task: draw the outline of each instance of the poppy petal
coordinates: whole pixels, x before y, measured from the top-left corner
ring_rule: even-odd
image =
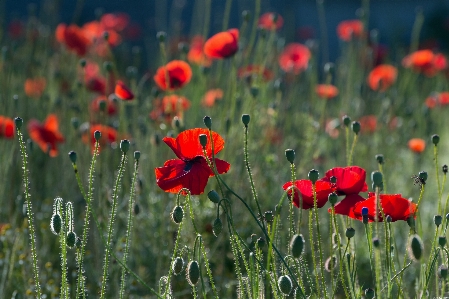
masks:
[[[122,100],[130,100],[134,99],[134,95],[131,91],[121,80],[117,81],[115,88],[115,95]]]
[[[354,213],[353,209],[358,202],[365,201],[366,199],[361,196],[357,194],[351,194],[346,196],[343,200],[337,203],[334,208],[336,214],[339,214],[348,216],[355,219],[358,219],[356,215]],[[332,212],[332,208],[327,211]]]

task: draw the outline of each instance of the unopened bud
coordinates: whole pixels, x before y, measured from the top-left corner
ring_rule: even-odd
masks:
[[[222,222],[220,218],[216,218],[213,224],[212,229],[213,233],[215,237],[219,237],[217,236],[222,232],[223,226]]]
[[[17,130],[20,130],[23,124],[23,119],[19,117],[17,117],[14,119],[15,125]]]
[[[317,181],[319,177],[319,173],[318,170],[313,169],[309,171],[308,176],[309,180],[312,181],[313,184]]]
[[[285,295],[291,294],[290,293],[292,289],[292,282],[289,276],[285,275],[282,276],[278,278],[278,285],[281,292]]]
[[[69,248],[73,248],[74,247],[76,242],[76,238],[77,238],[75,233],[72,231],[71,231],[67,233],[67,237],[66,239],[67,245]]]
[[[330,205],[334,206],[338,200],[338,195],[334,192],[330,193],[328,196],[328,201],[332,204]]]
[[[207,143],[207,135],[205,134],[200,134],[199,137],[199,141],[201,145],[203,148],[206,147]]]
[[[437,227],[439,227],[440,224],[441,226],[442,220],[442,216],[440,215],[435,215],[434,218],[434,222]]]
[[[134,158],[135,160],[139,160],[141,155],[141,152],[139,151],[135,151],[134,154]]]
[[[172,270],[174,274],[175,275],[179,275],[182,271],[184,267],[184,260],[180,257],[176,257],[172,263]]]
[[[183,219],[184,213],[183,208],[180,206],[175,206],[171,214],[171,217],[173,221],[177,224],[181,223]]]
[[[68,154],[70,159],[73,164],[75,164],[77,160],[77,156],[76,152],[72,151],[71,150]]]
[[[444,247],[446,245],[447,241],[446,237],[444,236],[440,236],[438,242],[441,247]]]
[[[199,266],[197,261],[191,261],[187,266],[187,277],[186,277],[188,282],[191,286],[195,286],[199,280],[200,272]]]
[[[345,233],[347,238],[350,239],[353,237],[354,237],[355,233],[355,229],[351,227],[347,228]]]
[[[351,122],[351,118],[348,116],[346,115],[342,117],[343,123],[346,127],[350,127],[349,126]]]
[[[431,137],[432,142],[435,146],[439,143],[440,139],[439,135],[435,134]]]
[[[220,197],[218,193],[214,190],[212,190],[208,192],[208,195],[207,195],[210,200],[214,203],[219,203],[220,199]]]
[[[415,234],[410,237],[408,244],[408,250],[410,257],[411,258],[416,261],[420,260],[420,259],[422,256],[424,248],[423,242],[419,236]]]
[[[361,129],[361,125],[358,121],[354,121],[352,124],[352,131],[356,134],[358,134],[359,133]]]
[[[294,163],[295,157],[295,151],[292,149],[286,149],[285,151],[285,155],[288,161],[292,164]]]
[[[293,257],[298,258],[300,257],[303,251],[304,247],[304,239],[302,235],[297,235],[297,234],[293,236],[290,243],[290,249]]]
[[[242,122],[246,128],[247,126],[248,128],[248,125],[250,121],[250,115],[248,114],[243,114],[241,118]]]

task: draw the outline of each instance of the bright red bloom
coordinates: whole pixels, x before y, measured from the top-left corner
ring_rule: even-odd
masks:
[[[100,151],[102,147],[117,141],[117,137],[118,133],[117,132],[114,128],[104,125],[98,124],[94,124],[96,125],[91,125],[89,131],[89,135],[88,137],[86,133],[82,138],[83,142],[87,143],[91,142],[90,143],[92,151],[93,152],[95,148],[96,139],[95,141],[94,135],[95,131],[100,131],[101,133],[101,137],[99,141],[99,146],[100,144],[99,151]]]
[[[203,49],[204,44],[204,40],[202,36],[198,35],[193,37],[191,42],[189,51],[187,55],[187,58],[189,62],[199,65],[203,66],[208,67],[212,64],[212,60],[204,54]]]
[[[250,80],[253,76],[262,76],[263,80],[266,82],[272,80],[274,76],[273,72],[268,69],[268,68],[257,65],[247,65],[249,66],[239,68],[238,73],[238,77],[242,79],[246,79]]]
[[[0,137],[4,137],[5,138],[10,139],[14,138],[15,127],[14,120],[10,119],[11,118],[5,117],[0,115]]]
[[[340,39],[344,41],[351,41],[353,37],[357,38],[362,36],[364,31],[364,27],[362,22],[359,20],[347,20],[339,23],[337,27],[337,34]]]
[[[360,192],[366,192],[368,189],[367,185],[365,181],[366,177],[366,172],[363,168],[356,166],[350,166],[346,167],[336,167],[329,170],[325,173],[323,180],[330,182],[331,177],[336,177],[336,191],[338,195],[358,194]]]
[[[301,194],[302,202],[302,209],[310,209],[314,207],[314,199],[312,185],[312,181],[308,180],[297,180],[293,186],[291,180],[283,185],[283,189],[288,192],[287,193],[291,200],[292,190],[294,187],[294,196],[293,203],[296,207],[301,208],[299,197],[299,194]],[[317,202],[317,207],[320,208],[324,206],[328,199],[328,195],[334,191],[331,183],[320,179],[315,183]]]
[[[301,44],[297,43],[292,43],[287,45],[279,57],[279,64],[282,70],[286,72],[293,72],[294,74],[298,74],[307,69],[309,61],[311,57],[311,53],[309,49],[305,46]]]
[[[239,29],[229,29],[229,30],[215,34],[206,41],[204,45],[204,52],[208,57],[219,59],[228,58],[234,55],[238,51]]]
[[[439,71],[444,70],[447,66],[447,61],[443,54],[435,54],[430,50],[420,50],[410,54],[403,58],[402,65],[407,68],[411,68],[416,71],[422,72],[427,76],[431,77],[435,75]]]
[[[118,80],[115,87],[115,95],[120,99],[125,101],[134,99],[134,95],[130,89],[120,80]]]
[[[414,203],[402,197],[401,194],[379,194],[379,201],[382,209],[385,216],[390,216],[393,222],[395,221],[402,220],[406,221],[411,216],[415,217],[415,214],[417,210],[417,205]],[[374,193],[370,193],[368,199],[357,203],[353,209],[353,216],[349,216],[355,219],[362,220],[362,208],[368,208],[368,218],[370,222],[375,221],[376,207],[376,197]],[[378,221],[383,222],[382,212],[378,209]]]
[[[315,89],[316,92],[319,97],[325,99],[331,99],[335,97],[339,94],[339,91],[337,87],[333,85],[329,84],[318,84]]]
[[[374,68],[369,74],[367,80],[368,85],[371,89],[376,91],[378,90],[382,92],[386,91],[396,80],[397,76],[397,69],[391,65],[383,64]]]
[[[59,123],[56,115],[50,114],[46,119],[44,123],[42,124],[38,121],[34,119],[30,120],[27,127],[30,137],[45,153],[49,153],[50,157],[54,157],[57,156],[58,152],[56,145],[60,143],[64,142],[64,137],[59,131]]]
[[[192,75],[192,71],[188,63],[180,60],[173,60],[166,65],[158,68],[153,78],[156,83],[160,89],[165,90],[171,90],[178,89],[190,82]]]
[[[104,28],[108,30],[114,30],[120,32],[124,30],[127,26],[129,22],[129,17],[130,16],[125,13],[119,13],[115,14],[111,13],[107,13],[102,16],[100,20],[100,23],[103,27]]]
[[[409,140],[408,145],[409,149],[417,153],[421,153],[425,150],[426,146],[426,141],[420,138],[413,138]]]
[[[166,161],[163,167],[155,168],[157,184],[162,190],[172,193],[177,193],[183,188],[189,189],[192,195],[198,195],[203,193],[207,183],[208,179],[214,175],[207,162],[203,154],[203,150],[199,140],[200,134],[205,134],[207,138],[206,152],[208,159],[212,160],[212,150],[209,132],[207,129],[196,128],[187,130],[180,133],[176,138],[164,137],[163,140],[173,151],[179,159],[174,159]],[[218,133],[212,132],[212,136],[214,144],[214,155],[218,154],[224,147],[224,141]],[[214,162],[219,174],[226,173],[230,168],[230,164],[225,161],[215,158]]]
[[[100,73],[100,69],[98,65],[96,63],[88,61],[86,65],[83,69],[84,75],[83,73],[84,81],[85,85],[88,90],[102,94],[106,94],[106,80]]]
[[[121,43],[121,36],[113,29],[107,28],[101,23],[97,21],[90,21],[92,22],[85,23],[81,29],[86,37],[88,38],[91,43],[96,42],[97,44],[105,41],[104,39],[104,35],[106,32],[108,36],[107,40],[107,44],[114,47]]]
[[[277,30],[281,29],[284,23],[282,16],[276,13],[268,12],[269,13],[265,13],[259,17],[258,23],[258,27],[267,30]]]

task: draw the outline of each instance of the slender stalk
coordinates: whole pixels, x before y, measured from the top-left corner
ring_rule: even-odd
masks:
[[[337,234],[337,242],[339,258],[339,272],[346,298],[350,298],[349,295],[346,284],[343,271],[343,258],[341,250],[341,244],[339,231],[338,224],[336,220],[335,210],[334,205],[332,205],[331,222],[332,224],[333,222],[333,226],[336,236]]]
[[[351,148],[351,150],[348,157],[348,166],[352,165],[353,156],[355,147],[358,139],[358,134],[355,134],[354,137],[353,142]]]
[[[436,144],[434,146],[434,154],[435,168],[435,172],[437,181],[438,193],[438,215],[441,215],[441,206],[442,192],[440,182],[439,172],[438,159],[438,148]]]
[[[323,254],[321,242],[320,226],[319,224],[320,222],[318,217],[317,196],[316,191],[316,187],[315,183],[312,184],[312,188],[314,199],[314,204],[313,211],[315,215],[316,223],[317,236],[317,240],[319,252],[320,272],[320,278],[322,285],[324,296],[326,298],[328,297],[327,292],[326,284],[324,278],[324,271]]]

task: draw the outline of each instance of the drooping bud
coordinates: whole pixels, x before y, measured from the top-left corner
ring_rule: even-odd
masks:
[[[288,161],[292,164],[294,163],[295,157],[295,151],[292,149],[286,149],[285,151],[285,155]]]
[[[50,228],[53,234],[58,235],[59,235],[60,232],[62,227],[62,219],[60,215],[58,214],[53,214],[51,221]]]
[[[207,116],[206,115],[203,119],[203,121],[205,125],[208,129],[211,129],[212,123],[211,117]]]
[[[75,247],[78,249],[80,249],[82,244],[82,241],[80,237],[78,237],[76,238]]]
[[[319,173],[318,170],[313,169],[309,171],[308,176],[309,180],[311,180],[313,184],[317,181],[319,177]]]
[[[171,214],[171,217],[173,221],[177,224],[180,224],[178,223],[182,222],[184,214],[183,208],[180,206],[175,206]]]
[[[414,261],[419,261],[422,256],[424,248],[424,247],[423,243],[421,239],[418,235],[415,234],[411,236],[408,243],[408,251],[411,259],[416,260]]]
[[[69,248],[73,248],[75,245],[77,237],[76,236],[75,232],[71,231],[70,230],[67,234],[67,238],[66,239],[67,245]]]
[[[219,237],[217,236],[222,232],[223,226],[222,222],[220,218],[216,218],[213,224],[212,229],[213,233],[215,237]]]
[[[288,275],[284,275],[278,278],[278,285],[281,292],[285,295],[291,294],[290,293],[292,289],[292,282],[289,276]]]
[[[214,190],[210,190],[212,191],[209,191],[207,195],[210,200],[214,203],[219,203],[220,199],[220,197],[218,193]]]
[[[180,257],[176,257],[172,263],[172,270],[174,274],[175,275],[179,275],[182,271],[184,267],[184,260]]]
[[[333,256],[328,257],[326,261],[325,262],[325,269],[327,272],[331,272],[335,267],[337,263],[337,259],[336,256],[332,255]]]
[[[192,287],[196,285],[199,279],[200,273],[199,265],[197,261],[191,261],[187,266],[187,273],[186,277],[188,282]]]
[[[304,239],[302,235],[299,235],[295,234],[292,238],[290,244],[290,249],[293,257],[298,258],[300,257],[303,251],[304,247]]]

